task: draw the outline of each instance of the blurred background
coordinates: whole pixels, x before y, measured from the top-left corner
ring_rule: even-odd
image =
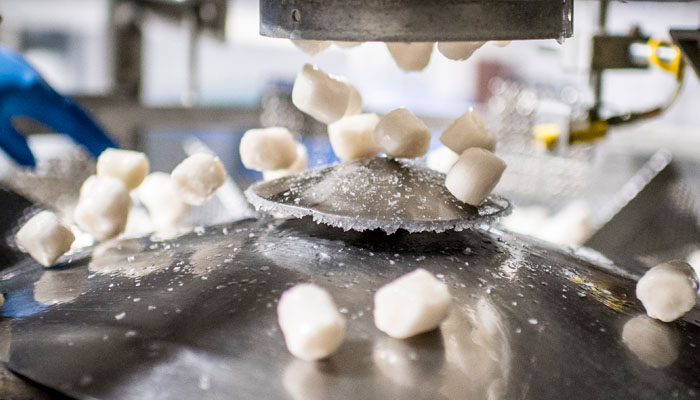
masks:
[[[434,133],[434,149],[439,149],[438,134],[471,106],[483,112],[488,126],[501,138],[497,152],[510,165],[496,191],[510,198],[516,206],[513,215],[502,223],[507,228],[564,244],[590,246],[613,258],[632,259],[647,266],[671,258],[692,258],[700,246],[700,81],[691,68],[686,68],[677,100],[658,117],[612,128],[599,140],[571,144],[564,138],[571,125],[589,118],[595,104],[596,115],[613,115],[656,107],[672,96],[678,82],[664,70],[643,66],[594,72],[594,35],[610,35],[651,37],[670,42],[669,28],[696,29],[700,26],[700,2],[618,2],[578,0],[574,6],[574,36],[566,41],[515,41],[504,47],[486,44],[465,62],[450,61],[435,50],[425,71],[406,73],[397,67],[383,43],[367,43],[347,50],[334,45],[314,57],[304,53],[287,40],[259,36],[258,0],[3,0],[0,4],[0,42],[23,54],[57,90],[74,98],[94,115],[122,146],[147,152],[153,170],[169,171],[185,157],[183,143],[194,136],[216,151],[241,190],[262,176],[241,166],[237,143],[248,128],[281,125],[297,134],[309,150],[309,167],[337,161],[327,141],[326,127],[297,111],[289,102],[293,80],[303,64],[310,62],[331,73],[346,77],[362,93],[365,111],[383,113],[404,106],[422,118]],[[30,144],[41,163],[76,149],[67,138],[46,134],[44,126],[21,120],[21,130],[30,135]],[[17,176],[28,177],[0,154],[0,177],[17,183]],[[546,146],[532,134],[542,124],[559,133],[556,146]],[[636,46],[629,53],[643,58],[648,48]]]

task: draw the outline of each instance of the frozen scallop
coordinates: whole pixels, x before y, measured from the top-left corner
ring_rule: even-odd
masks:
[[[283,293],[279,301],[277,309],[278,322],[284,337],[286,345],[291,354],[298,358],[309,361],[325,358],[335,352],[342,342],[345,334],[345,320],[338,310],[330,294],[322,288],[313,284],[306,283],[297,285]]]
[[[472,109],[470,109],[457,118],[442,134],[439,139],[439,141],[456,153],[460,154],[469,147],[478,147],[483,148],[492,152],[495,150],[497,141],[495,135],[486,128],[479,113]]]
[[[273,180],[295,174],[305,171],[307,167],[308,159],[308,153],[306,147],[301,143],[296,143],[296,151],[297,155],[296,159],[291,166],[285,169],[274,170],[270,171],[263,171],[263,179],[266,181]]]
[[[292,91],[292,101],[297,108],[323,123],[330,124],[346,116],[356,114],[361,111],[362,101],[360,94],[352,85],[321,70],[307,63],[297,76]]]
[[[240,143],[239,150],[242,163],[247,168],[262,171],[270,171],[286,169],[291,167],[298,157],[297,146],[293,136],[286,128],[280,127],[271,127],[269,128],[248,130],[243,136]]]
[[[419,157],[425,154],[429,148],[431,136],[430,132],[425,124],[408,110],[404,108],[399,108],[382,117],[378,123],[373,133],[373,141],[378,146],[379,150],[391,157],[404,158],[414,158]]]
[[[362,111],[362,98],[358,90],[354,86],[348,84],[349,86],[350,92],[347,109],[344,116],[350,116],[358,114]]]
[[[361,114],[345,117],[332,124],[328,125],[328,132],[331,145],[335,154],[342,161],[347,161],[375,155],[378,153],[378,149],[373,140],[373,133],[380,119],[376,114],[369,113],[367,114]]]
[[[452,166],[459,159],[459,155],[446,146],[441,146],[431,151],[427,154],[426,161],[426,166],[431,169],[446,174]]]
[[[171,173],[171,178],[177,191],[184,202],[191,205],[200,205],[207,201],[226,180],[226,171],[219,158],[213,155],[205,153],[198,153],[188,157],[179,164]]]
[[[379,289],[374,296],[374,320],[377,328],[392,337],[402,339],[435,329],[448,315],[451,297],[447,286],[425,270],[420,268],[391,282]]]
[[[70,248],[75,238],[69,227],[64,224],[57,215],[50,211],[42,211],[31,218],[23,225],[16,235],[17,243],[28,252],[30,256],[42,265],[48,267],[54,264],[58,258],[67,252]]]
[[[332,41],[310,40],[303,40],[299,39],[297,40],[291,40],[294,45],[301,50],[306,53],[313,56],[327,49],[331,45]]]
[[[121,180],[128,189],[132,190],[139,186],[149,171],[149,161],[145,154],[137,151],[108,148],[102,152],[98,158],[96,167],[98,176],[110,176]]]
[[[467,149],[462,153],[457,161],[450,169],[446,177],[445,185],[450,192],[459,200],[473,206],[477,206],[485,200],[497,184],[501,177],[506,167],[505,162],[486,149],[475,147]]]
[[[411,43],[391,42],[387,42],[386,45],[391,55],[398,66],[405,71],[419,71],[425,69],[429,63],[434,46],[434,42],[415,42]]]
[[[658,265],[647,271],[638,282],[636,288],[636,295],[645,307],[648,316],[666,322],[671,322],[681,317],[695,306],[698,286],[694,271],[690,265],[682,261],[670,261]]]
[[[101,176],[91,175],[82,185],[77,205],[74,211],[74,219],[80,228],[89,233],[98,240],[103,241],[116,236],[124,230],[131,205],[131,200],[128,190],[121,180],[107,176]]]
[[[146,208],[153,223],[158,230],[167,230],[177,226],[187,214],[190,210],[190,205],[183,201],[178,192],[173,181],[168,173],[162,172],[153,172],[146,177],[143,182],[137,190],[137,194],[140,201]]]
[[[466,42],[438,42],[437,46],[440,53],[450,60],[460,61],[465,60],[472,56],[473,53],[486,43],[482,41],[468,41]]]

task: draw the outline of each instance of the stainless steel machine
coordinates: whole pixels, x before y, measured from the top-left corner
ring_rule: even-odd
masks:
[[[55,268],[46,270],[21,253],[3,274],[0,289],[6,296],[0,335],[9,369],[43,385],[75,398],[124,399],[189,398],[384,399],[389,398],[446,399],[483,398],[492,399],[693,398],[700,389],[695,375],[698,369],[697,342],[700,315],[696,309],[675,323],[663,324],[647,317],[634,295],[635,277],[594,251],[561,248],[491,228],[435,233],[344,232],[306,219],[250,219],[202,229],[174,240],[155,242],[146,238],[111,242],[74,254]],[[313,282],[331,290],[348,321],[347,337],[338,354],[314,364],[297,360],[287,352],[276,322],[276,302],[281,292],[298,282]],[[451,314],[440,329],[405,341],[392,339],[375,329],[372,317],[372,295],[383,283],[419,267],[426,268],[448,283],[453,299]]]
[[[0,258],[6,267],[0,273],[0,291],[7,299],[0,312],[0,360],[33,385],[8,391],[10,398],[69,396],[84,399],[234,398],[253,399],[545,399],[694,398],[700,395],[698,339],[700,335],[700,311],[696,308],[678,321],[666,324],[647,318],[633,290],[641,272],[638,265],[610,259],[595,250],[554,245],[503,230],[490,223],[509,207],[508,202],[493,196],[491,211],[437,204],[445,193],[431,189],[432,180],[414,180],[416,197],[398,205],[408,222],[378,206],[386,193],[364,193],[343,202],[342,191],[322,186],[327,175],[353,185],[338,165],[251,189],[264,210],[292,214],[293,218],[276,218],[261,214],[199,229],[168,241],[150,237],[116,240],[80,250],[61,259],[58,266],[45,270],[17,248],[11,239],[19,224],[39,206],[12,192],[0,190],[0,202],[8,206],[0,227]],[[261,34],[294,39],[412,41],[567,38],[572,34],[572,0],[413,1],[373,0],[349,1],[261,0]],[[276,301],[284,290],[299,282],[314,282],[330,290],[348,321],[347,338],[337,354],[315,364],[296,360],[286,350],[276,320]],[[453,300],[450,316],[439,329],[405,341],[391,339],[373,327],[372,295],[385,283],[420,266],[448,283]],[[363,173],[382,171],[383,182],[399,176],[407,186],[422,171],[419,167],[377,158]],[[346,230],[321,224],[329,214],[342,215]],[[359,213],[374,224],[352,229]],[[444,218],[436,230],[427,218]],[[294,198],[312,187],[302,204]],[[354,201],[376,201],[370,208]],[[388,220],[391,229],[375,229]],[[416,204],[433,208],[424,213]],[[15,379],[0,380],[19,386]]]
[[[570,37],[573,31],[573,0],[523,0],[465,1],[433,0],[374,1],[370,0],[348,1],[339,0],[327,1],[288,1],[260,0],[261,11],[260,34],[268,36],[312,40],[381,41],[417,42],[422,41],[466,41],[532,39],[564,39]]]

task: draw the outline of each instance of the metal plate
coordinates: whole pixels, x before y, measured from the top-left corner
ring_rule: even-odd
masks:
[[[673,158],[671,153],[665,150],[660,150],[650,157],[640,170],[612,196],[606,207],[601,207],[599,214],[601,220],[594,233],[586,240],[585,245],[604,253],[613,260],[626,260],[630,269],[637,263],[637,270],[643,271],[663,262],[674,259],[683,259],[700,244],[700,196],[691,189],[698,184],[695,179],[700,171],[700,164]]]
[[[170,241],[129,240],[106,243],[90,252],[73,255],[72,261],[46,271],[30,259],[21,260],[0,277],[0,291],[6,295],[0,339],[12,370],[77,398],[94,399],[331,399],[562,399],[627,399],[691,398],[700,392],[699,315],[697,308],[676,323],[662,324],[647,319],[634,295],[635,281],[596,253],[579,254],[494,230],[419,234],[341,231],[305,220],[248,220],[210,228]],[[314,282],[328,289],[349,321],[346,339],[336,355],[315,364],[296,360],[287,352],[276,322],[275,304],[282,291],[299,282]],[[449,318],[435,331],[405,341],[390,339],[373,326],[372,295],[379,286],[418,267],[428,269],[448,284],[454,301]]]
[[[506,199],[492,195],[477,208],[456,199],[444,185],[445,175],[407,160],[399,160],[382,157],[373,157],[320,167],[295,175],[253,185],[245,193],[249,201],[258,209],[272,214],[295,217],[312,216],[314,221],[343,229],[361,231],[379,229],[392,234],[399,228],[412,232],[440,232],[452,229],[460,230],[491,223],[493,219],[507,215],[510,211],[510,204]]]
[[[700,78],[700,29],[696,30],[677,30],[673,29],[669,31],[674,42],[681,50],[685,60],[690,64],[698,76]]]
[[[394,41],[407,42],[430,41],[457,41],[535,39],[563,39],[571,36],[573,31],[573,0],[347,0],[260,0],[260,34],[266,36],[296,39],[363,41]]]

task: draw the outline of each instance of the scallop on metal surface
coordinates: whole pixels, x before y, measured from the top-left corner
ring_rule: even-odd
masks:
[[[448,230],[461,230],[491,223],[494,218],[507,215],[510,211],[510,204],[506,199],[493,195],[477,207],[459,201],[444,186],[445,174],[430,170],[413,162],[382,157],[373,157],[316,168],[303,173],[253,185],[245,193],[248,199],[258,210],[277,215],[298,217],[311,216],[316,222],[348,230],[362,231],[380,229],[390,234],[402,229],[412,232],[442,232]]]

